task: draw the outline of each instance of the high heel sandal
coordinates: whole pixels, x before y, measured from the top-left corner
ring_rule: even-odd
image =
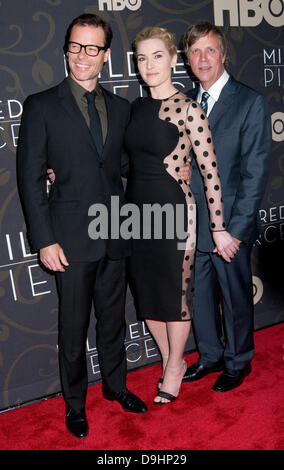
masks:
[[[156,388],[159,393],[160,389],[159,384],[161,384],[162,386],[163,382],[163,377],[161,377],[158,381],[158,383]]]
[[[156,388],[158,392],[160,391],[160,387],[163,383],[163,377],[160,377],[157,383],[157,387]],[[169,358],[168,354],[166,357],[165,355],[165,359],[168,360],[168,356]]]
[[[175,396],[167,392],[162,391],[159,389],[157,394],[156,397],[164,398],[168,400],[167,402],[160,401],[158,402],[154,401],[154,405],[165,405],[171,403],[177,399],[179,394],[179,391],[177,396]],[[185,360],[183,360],[182,363],[185,369],[184,374],[186,373],[187,367]],[[160,378],[158,382],[158,383],[163,383],[163,378]],[[182,384],[182,380],[181,378],[181,382]]]
[[[167,402],[161,402],[163,401],[157,402],[154,401],[155,406],[156,405],[164,405],[168,404],[172,402],[178,398],[178,396],[175,396],[169,393],[165,392],[159,390],[159,391],[156,396],[170,400]]]

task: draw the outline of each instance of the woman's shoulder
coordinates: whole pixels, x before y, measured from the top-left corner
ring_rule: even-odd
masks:
[[[187,112],[191,111],[191,114],[197,114],[203,118],[204,112],[199,103],[185,94],[181,93],[182,97],[181,99],[183,100],[184,106],[186,108]]]
[[[198,107],[198,104],[184,93],[181,91],[179,91],[165,101],[169,101],[172,105],[173,104],[179,108],[187,109],[190,106],[196,107],[196,104]]]
[[[198,103],[191,98],[187,96],[187,95],[180,91],[168,99],[171,109],[177,113],[185,116],[189,115],[189,112],[193,117],[195,115],[196,117],[203,113],[203,111]]]

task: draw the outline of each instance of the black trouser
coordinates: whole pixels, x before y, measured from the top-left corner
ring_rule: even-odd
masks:
[[[250,261],[251,247],[241,244],[239,251],[230,264],[216,254],[201,252],[197,250],[195,266],[195,304],[193,320],[195,335],[200,356],[199,363],[209,366],[223,358],[228,369],[243,369],[251,360],[254,353],[253,330],[253,293],[251,267]],[[221,297],[223,305],[223,322],[225,330],[225,346],[220,335],[220,301]]]
[[[60,373],[63,396],[67,404],[78,411],[84,410],[88,384],[88,380],[86,356],[86,343],[92,305],[94,304],[96,320],[96,344],[103,385],[111,391],[116,392],[123,390],[126,386],[126,357],[124,344],[125,336],[125,296],[126,292],[125,269],[125,259],[119,260],[111,260],[107,258],[103,258],[98,261],[92,262],[73,262],[66,268],[64,273],[57,273],[56,277],[59,297],[59,357]]]

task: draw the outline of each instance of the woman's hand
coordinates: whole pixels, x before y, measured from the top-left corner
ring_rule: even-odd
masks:
[[[53,184],[55,180],[55,174],[53,170],[54,169],[47,169],[47,172],[48,178],[51,184]]]
[[[225,231],[213,231],[212,234],[215,245],[215,250],[214,248],[213,253],[217,253],[226,261],[230,263],[238,251],[241,241],[231,236],[229,232]]]
[[[184,166],[179,169],[178,175],[179,179],[183,180],[184,181],[189,185],[190,184],[191,174],[191,167],[190,165],[191,159],[189,156]]]

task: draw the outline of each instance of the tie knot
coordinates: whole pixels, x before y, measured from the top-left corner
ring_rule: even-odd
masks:
[[[97,94],[95,90],[91,91],[93,92],[85,92],[84,95],[86,98],[88,102],[88,103],[92,103],[94,102],[94,98],[95,98]]]
[[[205,91],[204,93],[203,91],[202,97],[202,101],[207,101],[210,95],[209,93]]]

